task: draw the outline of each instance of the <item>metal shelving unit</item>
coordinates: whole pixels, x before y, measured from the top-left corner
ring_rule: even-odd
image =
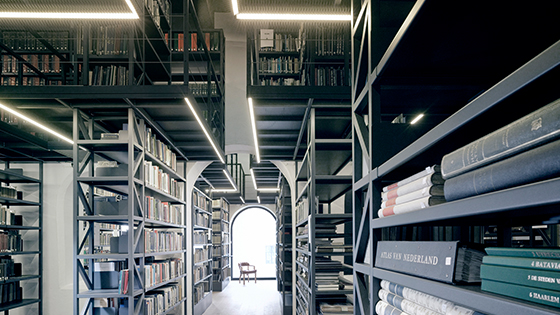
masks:
[[[276,274],[277,284],[277,288],[282,297],[282,314],[287,315],[292,315],[293,285],[292,284],[293,264],[293,247],[292,238],[293,234],[292,221],[292,214],[291,191],[286,179],[282,176],[280,183],[280,191],[276,199],[276,204],[277,252],[277,269]]]
[[[175,164],[176,170],[155,155],[146,153],[154,148],[148,148],[152,140],[148,139],[147,127],[132,108],[109,112],[113,121],[127,125],[127,132],[119,135],[121,141],[105,140],[100,137],[101,131],[95,128],[93,118],[108,114],[103,109],[74,109],[74,211],[74,300],[74,313],[116,312],[131,314],[146,312],[152,296],[164,288],[186,292],[186,224],[185,179],[179,172],[183,171],[181,165]],[[118,236],[112,237],[110,249],[100,245],[97,235],[102,223],[119,225]],[[173,272],[153,276],[156,269],[152,264],[163,264],[174,265]],[[174,305],[162,305],[167,310],[174,309],[186,301],[185,296],[177,296],[169,300]],[[110,262],[121,267],[110,270],[97,269],[96,265]],[[108,201],[94,193],[100,188],[113,194]],[[111,302],[112,306],[102,307],[95,303],[93,299],[104,299]],[[129,269],[127,286],[121,270]],[[103,169],[104,164],[117,162],[111,170]]]
[[[5,286],[17,286],[14,290],[14,300],[0,304],[0,311],[7,313],[11,310],[29,305],[35,305],[37,314],[42,314],[43,274],[43,167],[43,161],[29,162],[19,162],[1,159],[1,163],[5,166],[0,171],[0,183],[9,186],[17,184],[17,191],[23,191],[23,198],[0,197],[0,204],[7,207],[14,214],[12,221],[16,216],[21,216],[21,222],[11,222],[0,226],[1,231],[8,233],[15,233],[27,237],[23,242],[23,251],[11,248],[3,248],[0,252],[0,259],[13,259],[15,263],[23,264],[21,270],[22,274],[11,275],[2,279],[0,285]],[[15,295],[17,291],[22,289],[19,282],[23,282],[23,290],[19,299]],[[25,292],[34,288],[36,293],[31,295]],[[27,194],[35,195],[32,200],[27,199]],[[34,256],[33,262],[29,263],[28,256]],[[37,173],[36,178],[28,175]],[[6,287],[2,289],[10,292]],[[28,250],[29,246],[33,250]]]
[[[193,239],[195,233],[202,233],[204,241],[203,243],[196,242],[192,252],[193,258],[193,264],[191,273],[199,272],[203,273],[198,281],[193,280],[192,295],[193,307],[192,314],[197,315],[202,315],[212,303],[212,295],[213,287],[212,283],[213,271],[213,265],[212,252],[213,248],[212,241],[212,199],[196,187],[194,187],[192,193],[192,206],[193,226]]]
[[[231,280],[231,249],[230,230],[229,203],[225,198],[221,197],[221,198],[212,200],[212,208],[213,212],[212,221],[213,226],[212,231],[213,255],[213,291],[220,291],[224,290]]]
[[[333,107],[323,108],[311,108],[307,124],[307,149],[303,161],[297,165],[296,182],[297,193],[295,217],[296,244],[295,248],[296,262],[295,275],[296,282],[295,289],[296,301],[295,310],[296,314],[316,314],[320,302],[347,302],[346,294],[352,294],[351,290],[343,289],[319,290],[316,285],[317,273],[332,272],[338,277],[342,273],[346,274],[352,270],[351,262],[349,257],[335,267],[325,267],[324,262],[338,261],[337,256],[352,255],[349,253],[322,252],[317,249],[326,243],[330,245],[333,240],[341,240],[343,245],[349,245],[352,239],[350,225],[352,219],[351,208],[348,203],[347,192],[351,191],[352,176],[340,175],[344,168],[351,161],[351,140],[346,138],[350,123],[349,107]],[[333,208],[333,203],[341,198],[345,198],[343,212],[337,211]],[[328,235],[321,234],[327,226],[339,229],[344,228],[341,236],[334,231],[329,231]]]
[[[511,246],[511,228],[519,225],[558,224],[555,218],[560,200],[556,195],[559,182],[557,178],[454,201],[414,212],[382,218],[377,217],[382,187],[408,176],[429,165],[440,164],[442,156],[541,107],[560,96],[553,83],[560,70],[560,31],[550,31],[553,15],[549,12],[558,10],[558,3],[545,6],[493,5],[483,8],[473,3],[465,4],[459,13],[449,14],[449,4],[442,1],[353,1],[352,41],[354,46],[352,100],[354,178],[353,182],[354,278],[355,314],[374,314],[382,278],[450,301],[486,314],[560,314],[557,309],[482,291],[478,285],[451,285],[374,267],[377,242],[391,237],[391,231],[429,227],[451,227],[458,232],[453,236],[463,241],[482,238],[473,234],[478,226],[498,225],[498,246]],[[390,122],[400,114],[409,117],[423,112],[426,118],[417,125]],[[529,24],[517,25],[518,18],[526,19]],[[518,47],[514,56],[509,52]],[[508,11],[507,17],[498,13]]]

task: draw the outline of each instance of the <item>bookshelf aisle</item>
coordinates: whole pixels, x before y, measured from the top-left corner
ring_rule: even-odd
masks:
[[[212,242],[212,200],[204,193],[194,186],[192,193],[193,239],[193,279],[193,286],[192,291],[193,297],[193,315],[202,315],[212,303],[212,282],[213,274],[212,265],[213,259],[212,255],[213,251]]]
[[[108,134],[96,128],[92,116],[99,116],[95,109],[74,109],[74,116],[74,217],[74,235],[76,240],[74,267],[76,272],[74,279],[74,311],[93,314],[104,313],[134,314],[139,312],[149,314],[159,313],[164,314],[183,307],[186,301],[186,267],[185,180],[181,174],[183,166],[177,163],[175,155],[169,148],[135,113],[133,109],[125,109],[111,113],[114,122],[122,124],[121,132]]]
[[[221,197],[221,198],[212,200],[212,206],[213,214],[212,219],[213,225],[212,232],[213,254],[213,291],[222,291],[229,283],[231,279],[231,252],[229,212],[229,203],[225,198]]]
[[[559,8],[557,3],[522,6],[516,4],[483,6],[470,2],[450,15],[451,5],[443,1],[388,1],[366,0],[353,2],[352,47],[362,47],[353,54],[353,168],[354,286],[356,314],[372,314],[391,307],[377,294],[394,285],[416,290],[446,301],[450,305],[465,307],[484,314],[560,314],[558,307],[547,306],[535,299],[528,302],[521,299],[486,291],[484,277],[481,284],[451,284],[426,279],[425,275],[408,274],[375,266],[378,241],[457,241],[510,248],[520,245],[558,247],[557,225],[559,174],[546,179],[517,185],[512,183],[505,189],[450,200],[449,190],[461,175],[444,177],[446,203],[411,212],[378,217],[383,188],[407,178],[433,165],[441,165],[445,175],[443,157],[557,100],[560,96],[554,85],[559,73],[560,32],[551,30],[555,13]],[[541,231],[539,240],[532,236],[524,244],[515,239],[520,225]],[[532,121],[538,126],[547,126],[546,120],[551,114]],[[425,116],[414,125],[405,122],[421,113]],[[480,168],[463,174],[470,175],[485,169]],[[528,23],[523,26],[517,24],[520,17]],[[501,162],[491,162],[488,167],[497,167]],[[522,173],[519,164],[514,175]],[[552,169],[554,164],[545,164],[545,168]],[[468,162],[478,160],[472,154]],[[510,143],[516,138],[507,138]]]
[[[37,314],[42,314],[42,291],[43,255],[42,251],[43,233],[43,162],[13,162],[2,159],[3,167],[0,171],[0,271],[0,288],[3,293],[0,302],[0,312],[8,313],[12,309],[26,307],[26,312],[33,312],[32,309],[36,307]]]
[[[296,183],[298,194],[295,207],[296,244],[295,248],[296,262],[296,284],[295,289],[296,299],[296,314],[315,314],[327,304],[335,303],[343,306],[351,314],[351,304],[347,296],[353,293],[339,278],[353,270],[349,259],[352,255],[351,234],[350,223],[352,219],[351,209],[345,201],[342,211],[335,209],[334,203],[340,199],[348,200],[345,195],[351,188],[352,176],[341,173],[351,160],[351,139],[347,138],[347,129],[350,122],[349,107],[333,107],[326,108],[311,108],[308,124],[308,145],[304,159],[297,167]]]
[[[292,212],[290,188],[285,177],[282,177],[280,184],[280,190],[276,200],[277,254],[277,282],[278,290],[282,297],[282,315],[291,315],[293,302],[292,281],[293,267],[292,262],[293,258],[292,237]]]

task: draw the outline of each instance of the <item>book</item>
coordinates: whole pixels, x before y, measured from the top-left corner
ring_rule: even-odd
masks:
[[[450,301],[431,295],[385,280],[381,280],[380,284],[381,288],[389,292],[427,309],[437,312],[438,314],[461,315],[483,315],[483,314],[473,310],[457,305]]]
[[[499,247],[486,247],[485,250],[488,255],[499,256],[521,257],[538,258],[560,258],[560,248],[521,248]]]
[[[378,215],[380,218],[398,214],[401,214],[409,212],[423,209],[431,206],[441,204],[446,202],[445,198],[441,196],[427,196],[422,198],[403,203],[390,206],[383,208],[378,210]]]
[[[443,185],[431,185],[398,197],[383,201],[380,208],[383,208],[398,204],[402,204],[414,200],[429,196],[443,196],[444,194]]]
[[[409,314],[415,314],[436,315],[440,315],[440,313],[428,309],[424,307],[414,303],[390,292],[383,289],[378,291],[378,295],[381,300],[396,308]]]
[[[395,198],[421,189],[427,187],[431,186],[435,184],[444,184],[444,181],[440,173],[432,173],[427,175],[426,175],[408,183],[404,185],[388,191],[386,192],[382,192],[382,200],[387,200]]]
[[[483,264],[488,265],[496,265],[513,267],[520,268],[538,269],[542,270],[555,271],[560,271],[560,260],[552,259],[530,258],[517,257],[497,256],[485,256],[483,259]]]
[[[493,265],[487,265],[483,264],[481,267],[481,280],[491,280],[527,286],[536,287],[544,289],[554,290],[560,292],[560,272],[556,271],[550,271],[522,268],[517,268]]]
[[[490,280],[483,280],[481,287],[482,290],[512,297],[532,302],[556,307],[560,307],[560,292],[556,291],[520,285]]]
[[[441,171],[444,178],[449,179],[453,177],[526,150],[552,140],[560,136],[560,99],[551,103],[475,141],[444,156],[441,163]]]
[[[404,185],[420,178],[425,176],[436,172],[440,172],[441,168],[439,165],[434,165],[432,166],[426,167],[425,169],[415,174],[400,181],[387,186],[383,187],[382,191],[385,192],[396,188]]]
[[[449,283],[462,282],[479,282],[480,266],[485,252],[459,244],[457,241],[446,242],[426,241],[378,241],[375,263],[375,267],[396,271],[430,279]]]
[[[560,175],[560,145],[560,140],[558,140],[529,150],[508,158],[477,169],[473,171],[457,176],[445,181],[444,188],[445,197],[447,201],[455,200],[513,187],[525,184],[552,178]]]
[[[381,301],[378,301],[375,307],[376,314],[381,315],[408,315],[410,314],[406,313],[399,309],[391,305],[384,301],[380,300]]]

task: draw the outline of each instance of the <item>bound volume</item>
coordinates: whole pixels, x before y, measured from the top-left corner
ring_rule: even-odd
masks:
[[[448,179],[482,166],[529,149],[536,146],[552,140],[560,136],[560,98],[536,111],[477,140],[467,145],[444,156],[441,165],[441,172],[444,178]]]
[[[475,249],[460,245],[459,242],[454,241],[450,242],[430,242],[384,241],[380,241],[377,246],[377,250],[375,262],[376,267],[387,269],[449,283],[460,282],[480,282],[480,267],[484,253]]]

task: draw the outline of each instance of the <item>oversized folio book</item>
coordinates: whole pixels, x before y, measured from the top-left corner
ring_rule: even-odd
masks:
[[[536,111],[521,118],[467,145],[444,156],[441,163],[441,172],[444,179],[448,179],[488,164],[529,149],[552,140],[560,136],[560,98]]]
[[[480,269],[484,252],[471,248],[462,245],[456,241],[445,242],[427,241],[416,241],[412,242],[406,241],[378,241],[375,263],[375,267],[386,269],[449,283],[460,282],[480,282]]]

